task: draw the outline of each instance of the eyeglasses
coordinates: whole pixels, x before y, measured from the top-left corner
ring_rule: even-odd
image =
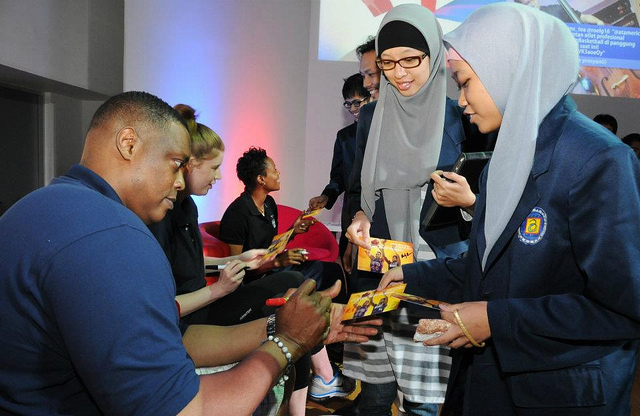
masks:
[[[363,103],[363,102],[367,100],[367,98],[363,98],[361,99],[355,99],[351,101],[345,101],[343,102],[343,106],[348,109],[352,107],[359,108]]]
[[[417,67],[421,64],[423,60],[428,54],[424,53],[420,56],[414,56],[406,57],[396,61],[392,60],[376,58],[376,64],[378,68],[385,71],[394,69],[397,63],[403,68],[408,69]]]

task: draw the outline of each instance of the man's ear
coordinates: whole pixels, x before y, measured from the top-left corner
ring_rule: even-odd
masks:
[[[124,160],[130,160],[135,153],[137,149],[139,143],[139,139],[136,130],[132,127],[123,127],[117,134],[116,141],[116,145],[120,154]]]

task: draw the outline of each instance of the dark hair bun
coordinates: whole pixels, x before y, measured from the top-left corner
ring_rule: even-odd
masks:
[[[187,121],[191,120],[195,121],[196,119],[196,115],[195,108],[194,110],[191,106],[184,104],[178,104],[174,106],[174,109],[178,111],[183,118]]]

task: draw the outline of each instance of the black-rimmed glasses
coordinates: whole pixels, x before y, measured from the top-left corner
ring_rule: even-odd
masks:
[[[345,101],[343,102],[343,106],[348,109],[352,107],[358,108],[362,105],[365,100],[366,102],[366,98],[361,98],[363,99],[355,99],[351,101]]]
[[[397,63],[403,68],[408,69],[417,67],[421,64],[423,60],[428,54],[424,53],[419,56],[412,56],[406,57],[396,61],[387,59],[376,59],[376,64],[378,68],[385,71],[394,69]]]

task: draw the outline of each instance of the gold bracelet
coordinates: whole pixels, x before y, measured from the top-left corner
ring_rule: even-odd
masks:
[[[481,348],[486,346],[485,342],[482,342],[478,343],[471,335],[462,321],[460,316],[458,312],[458,310],[454,310],[453,314],[456,320],[458,325],[463,333],[471,343],[475,346]]]

